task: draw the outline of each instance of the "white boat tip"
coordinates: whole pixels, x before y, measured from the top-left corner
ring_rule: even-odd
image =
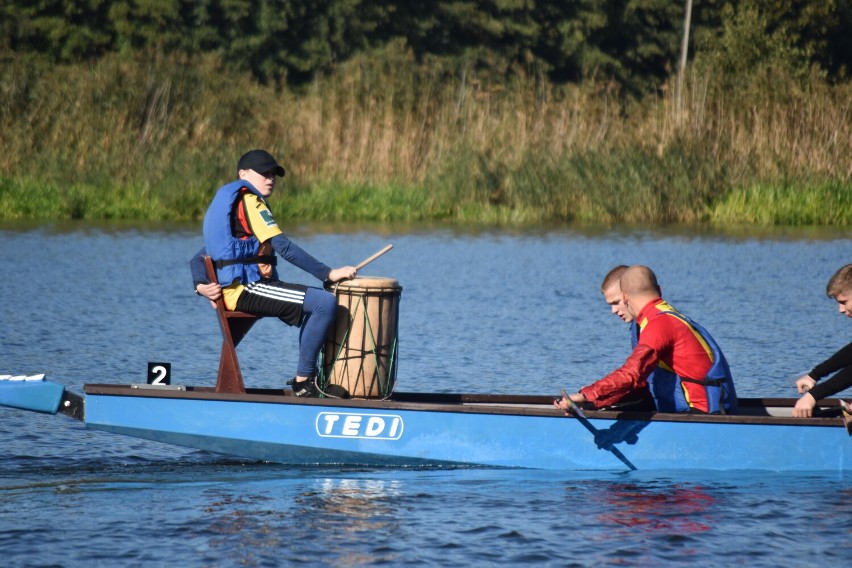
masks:
[[[0,375],[0,380],[17,381],[43,381],[46,374],[42,373],[41,374],[31,375],[19,375],[15,376],[11,375]]]

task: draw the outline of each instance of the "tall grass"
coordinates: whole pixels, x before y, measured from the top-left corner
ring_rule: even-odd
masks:
[[[680,222],[851,225],[852,157],[851,85],[827,85],[817,74],[805,82],[767,73],[736,88],[710,70],[694,71],[687,82],[682,113],[665,92],[638,102],[627,99],[608,83],[556,86],[516,77],[501,84],[480,83],[472,69],[444,67],[440,61],[417,62],[403,49],[392,47],[382,52],[361,56],[298,92],[259,85],[249,77],[229,72],[212,59],[184,60],[153,55],[145,58],[107,57],[89,66],[43,68],[15,58],[5,58],[0,69],[0,218],[61,218],[196,219],[201,217],[215,188],[234,178],[235,159],[248,148],[265,147],[278,156],[289,172],[272,204],[278,217],[305,220],[442,220],[489,223],[529,223],[563,221],[646,223]]]

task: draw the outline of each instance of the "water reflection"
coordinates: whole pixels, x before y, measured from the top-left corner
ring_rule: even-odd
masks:
[[[371,565],[383,562],[393,562],[398,554],[384,543],[398,530],[395,507],[389,503],[401,494],[400,482],[393,480],[359,479],[328,479],[319,480],[314,490],[302,493],[295,499],[308,523],[303,529],[313,534],[324,550],[325,554],[335,558],[335,564],[346,566]],[[376,545],[366,551],[363,546],[363,542],[372,542]],[[354,552],[355,545],[360,545],[362,551]]]
[[[271,559],[277,562],[333,563],[342,566],[359,566],[394,561],[399,553],[387,543],[398,529],[394,506],[389,503],[401,493],[399,481],[389,480],[324,478],[315,480],[303,479],[296,482],[307,484],[289,501],[268,493],[237,493],[221,488],[206,491],[208,503],[202,511],[209,521],[203,529],[206,539],[205,554],[216,563],[237,564],[246,566],[267,565]],[[364,546],[372,541],[375,546]]]
[[[597,516],[601,522],[640,529],[649,532],[663,532],[668,535],[697,533],[710,530],[712,521],[709,510],[716,500],[700,486],[684,485],[676,484],[664,489],[656,489],[634,484],[610,484],[605,492],[599,493],[604,496],[605,504],[610,510]]]

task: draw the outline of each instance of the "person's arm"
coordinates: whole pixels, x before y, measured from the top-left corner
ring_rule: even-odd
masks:
[[[795,404],[793,410],[793,417],[810,417],[818,400],[826,398],[838,393],[852,386],[852,342],[841,349],[828,359],[818,365],[808,374],[798,379],[796,383],[799,392],[804,393]],[[825,382],[817,383],[817,380],[835,371],[839,371],[835,375]]]
[[[244,196],[243,202],[249,227],[249,233],[254,235],[261,243],[270,243],[275,251],[288,262],[312,275],[323,282],[330,281],[332,282],[354,277],[356,272],[353,267],[344,267],[333,270],[306,252],[286,236],[275,221],[265,201],[257,196],[249,193]]]
[[[833,376],[829,379],[823,382],[818,383],[809,390],[808,394],[813,397],[815,401],[832,396],[852,386],[852,363],[850,365],[840,370]]]
[[[805,375],[798,378],[795,383],[798,393],[802,394],[807,392],[816,385],[816,381],[809,375]]]
[[[314,276],[318,279],[324,282],[328,281],[333,282],[353,278],[357,272],[354,267],[348,266],[332,269],[323,263],[313,257],[293,242],[282,233],[271,238],[270,241],[273,247],[280,256],[292,264]]]
[[[623,365],[602,379],[580,390],[580,394],[597,408],[618,403],[647,388],[647,379],[654,370],[661,357],[660,353],[666,353],[677,340],[678,326],[686,325],[679,318],[657,317],[651,319],[642,331],[630,356]]]
[[[816,381],[838,370],[852,365],[852,341],[849,344],[842,348],[825,361],[814,367],[812,371],[807,374]]]
[[[583,399],[591,403],[597,408],[612,405],[628,397],[647,385],[646,380],[656,365],[659,359],[657,352],[649,346],[639,342],[622,366],[603,378],[588,386],[581,388],[579,392]],[[572,395],[572,400],[578,401]]]
[[[270,242],[277,253],[283,258],[295,266],[307,272],[322,281],[328,280],[331,268],[313,257],[292,241],[282,233],[271,238]]]
[[[822,383],[817,384],[803,394],[794,405],[792,413],[793,417],[809,417],[813,415],[813,410],[816,406],[818,400],[823,399],[840,392],[852,386],[852,364],[837,373],[830,379]]]
[[[194,288],[199,284],[208,284],[209,281],[204,264],[203,258],[206,254],[206,250],[203,246],[190,261],[190,267]]]
[[[217,307],[214,302],[221,297],[222,292],[219,284],[209,282],[203,258],[206,254],[206,249],[202,247],[190,261],[190,266],[194,287],[196,294],[203,296],[209,300],[213,308]]]

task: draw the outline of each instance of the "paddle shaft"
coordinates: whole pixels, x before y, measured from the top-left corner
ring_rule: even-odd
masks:
[[[394,247],[392,244],[388,244],[388,245],[379,251],[375,253],[354,267],[357,270],[359,270],[379,257]]]
[[[570,397],[563,387],[563,389],[561,389],[561,393],[566,401],[573,411],[577,416],[585,419],[586,417],[581,409]]]
[[[562,394],[574,412],[576,417],[585,428],[595,436],[598,432],[597,428],[590,422],[577,404],[569,396],[564,389],[561,390]],[[638,470],[624,455],[621,451],[612,444],[607,444],[603,449],[608,450],[631,470]]]

